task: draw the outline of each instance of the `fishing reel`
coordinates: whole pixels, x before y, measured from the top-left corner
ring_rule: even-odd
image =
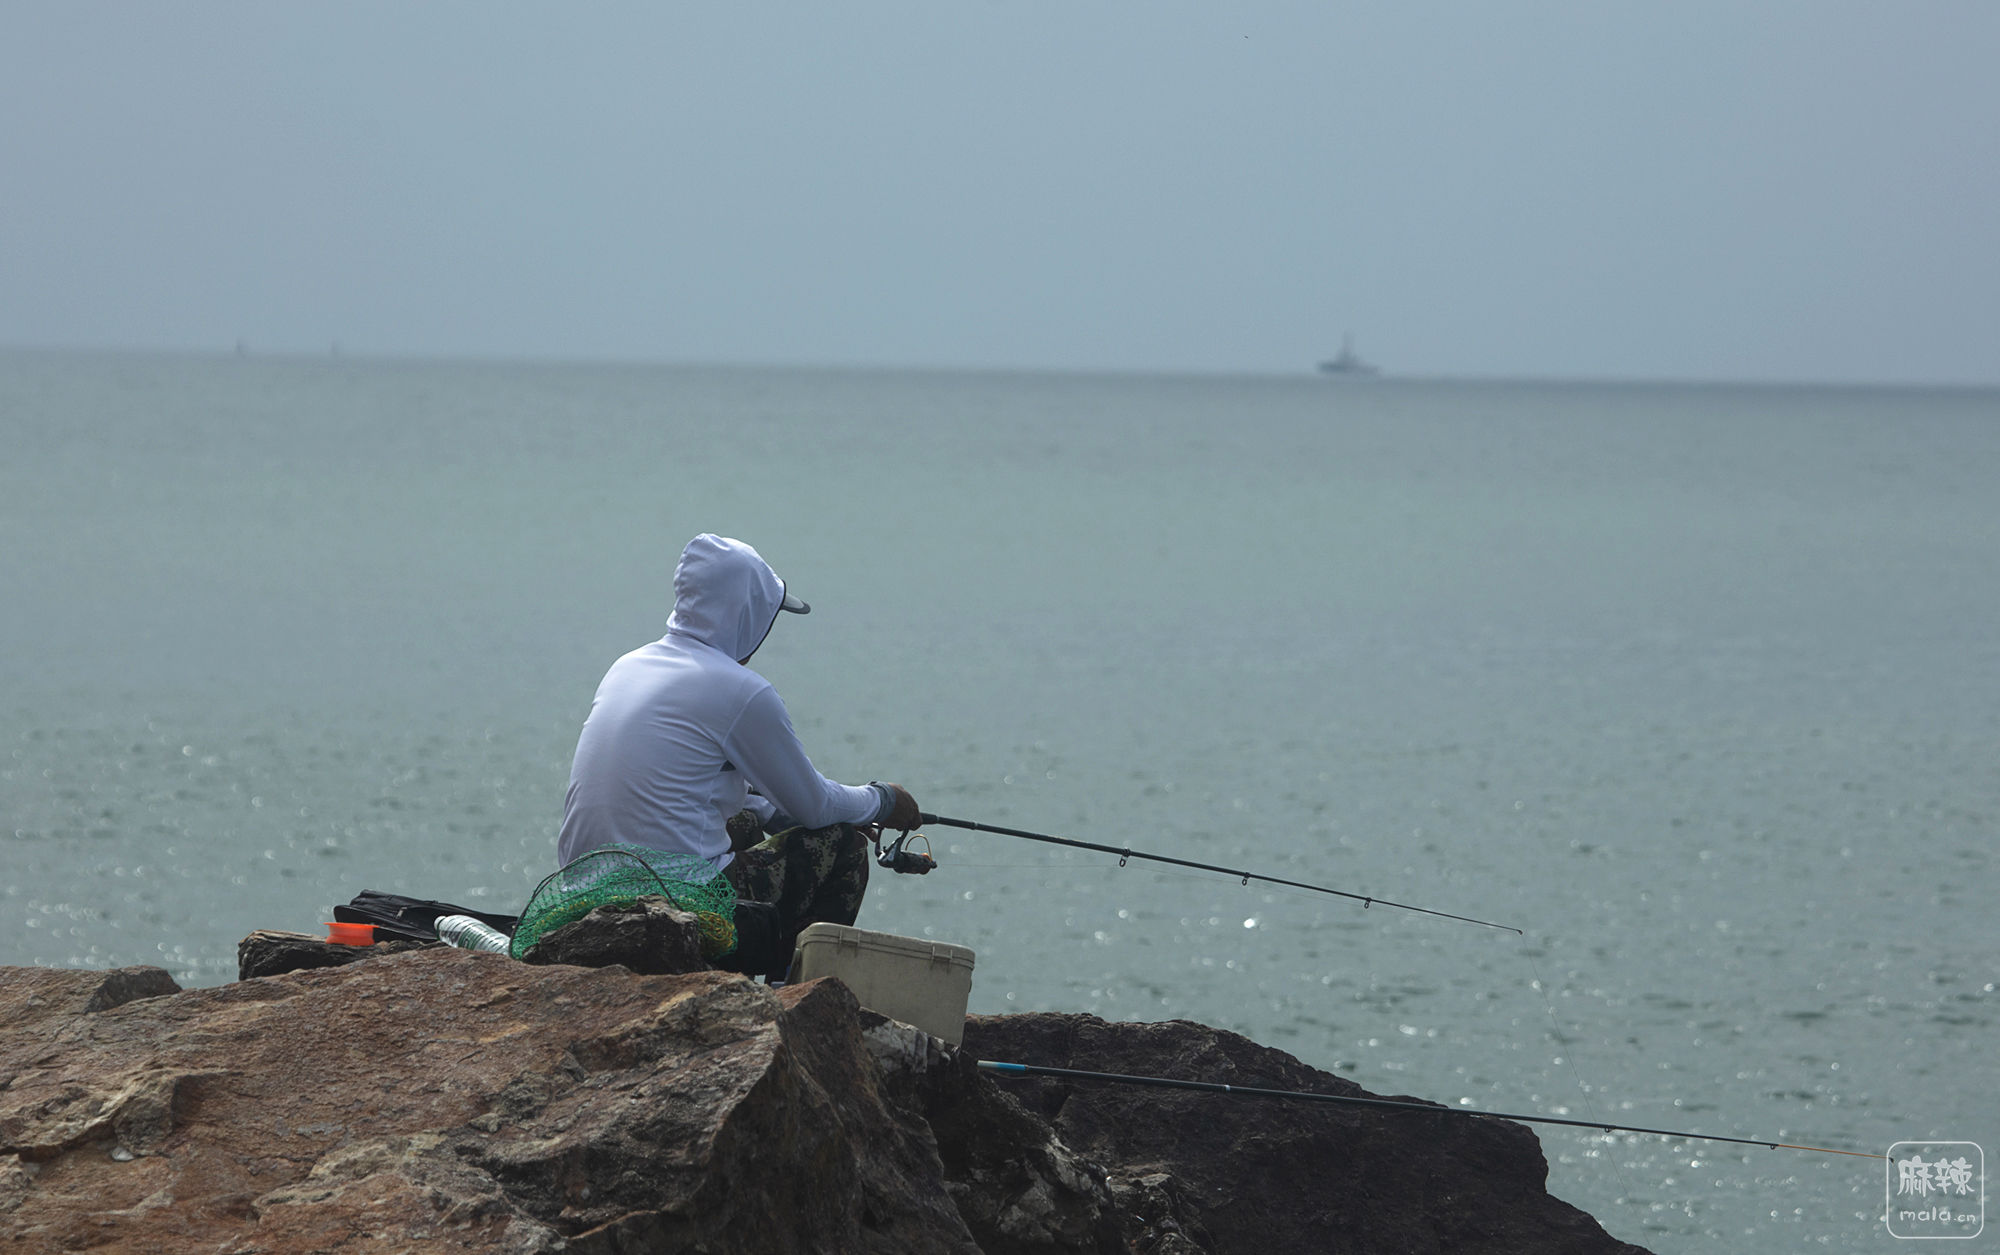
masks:
[[[927,837],[921,833],[905,832],[883,847],[880,843],[879,829],[877,836],[878,851],[876,860],[879,865],[895,873],[925,875],[938,866]],[[926,846],[922,852],[906,847],[911,840],[923,840]]]

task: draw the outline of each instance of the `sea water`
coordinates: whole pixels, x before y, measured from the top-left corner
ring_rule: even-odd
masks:
[[[860,924],[974,947],[974,1010],[1084,1010],[1115,1019],[1189,1018],[1238,1030],[1376,1090],[1467,1106],[1882,1152],[1899,1139],[2000,1143],[1994,848],[2000,801],[2000,395],[1995,392],[205,359],[16,353],[0,356],[0,963],[164,966],[185,984],[231,980],[236,941],[254,927],[310,929],[363,887],[515,910],[551,863],[571,747],[604,666],[662,631],[678,548],[703,529],[751,540],[815,609],[780,625],[754,662],[779,687],[818,766],[840,780],[897,779],[934,812],[1225,864],[1520,927],[1513,932],[947,828],[929,832],[942,866],[926,878],[877,874]],[[1663,1250],[1875,1249],[1886,1244],[1882,1161],[1539,1126],[1554,1189],[1625,1238]]]

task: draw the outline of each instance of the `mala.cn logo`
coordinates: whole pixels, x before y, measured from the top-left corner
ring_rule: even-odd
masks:
[[[1891,1236],[1904,1239],[1970,1239],[1983,1232],[1985,1202],[1983,1149],[1973,1142],[1899,1142],[1888,1148],[1886,1223]]]

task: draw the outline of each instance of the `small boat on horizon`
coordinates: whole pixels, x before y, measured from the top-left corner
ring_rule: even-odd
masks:
[[[1353,350],[1353,337],[1351,332],[1344,334],[1342,349],[1336,357],[1321,361],[1318,365],[1318,371],[1323,375],[1346,377],[1371,377],[1380,374],[1379,368],[1359,357]]]

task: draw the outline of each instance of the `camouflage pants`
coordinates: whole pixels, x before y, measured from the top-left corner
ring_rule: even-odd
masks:
[[[762,843],[738,853],[724,871],[740,898],[770,903],[779,908],[782,954],[790,955],[799,932],[812,923],[823,922],[852,925],[857,917],[868,882],[871,861],[868,837],[855,826],[840,824],[817,830],[797,828],[766,838]]]

